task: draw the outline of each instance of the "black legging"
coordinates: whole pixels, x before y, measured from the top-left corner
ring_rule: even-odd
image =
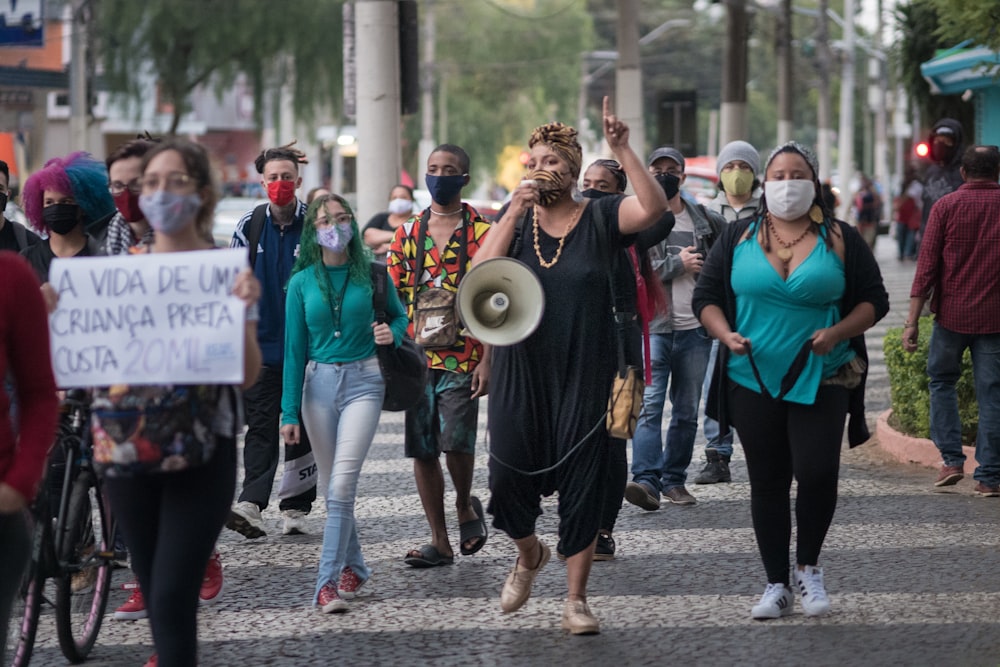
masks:
[[[836,507],[840,456],[844,427],[848,406],[848,391],[842,387],[820,386],[814,405],[804,405],[775,400],[734,384],[730,387],[730,416],[744,449],[751,487],[751,508],[754,531],[769,583],[789,583],[789,544],[791,535],[790,490],[793,475],[798,484],[795,508],[797,531],[796,559],[798,564],[816,565]]]
[[[608,443],[609,451],[606,471],[605,492],[601,513],[600,529],[613,532],[621,507],[625,489],[628,480],[627,441],[623,439],[609,437]]]
[[[147,605],[152,633],[160,667],[187,667],[197,664],[197,616],[199,593],[207,563],[229,513],[235,490],[236,456],[234,438],[219,438],[216,452],[206,464],[182,472],[140,475],[129,478],[106,478],[104,484],[115,516],[121,524],[133,567]]]

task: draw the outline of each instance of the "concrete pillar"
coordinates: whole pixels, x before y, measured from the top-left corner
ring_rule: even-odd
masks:
[[[639,0],[619,0],[619,10],[617,30],[617,46],[619,54],[616,71],[616,89],[614,105],[616,115],[628,125],[630,134],[629,142],[634,151],[643,159],[647,153],[643,108],[643,92],[641,78],[638,19],[639,13]]]

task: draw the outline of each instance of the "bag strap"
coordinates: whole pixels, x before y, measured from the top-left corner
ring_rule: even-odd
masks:
[[[28,240],[26,228],[18,223],[12,221],[8,221],[12,228],[18,250],[19,251],[25,249],[28,245]],[[2,215],[1,211],[0,215]]]
[[[605,268],[609,283],[612,305],[612,311],[616,341],[617,371],[618,377],[623,378],[627,375],[627,368],[625,350],[625,342],[627,335],[628,314],[624,304],[619,302],[619,295],[623,293],[617,284],[618,266],[620,259],[620,252],[609,253],[605,252]],[[592,205],[588,204],[591,212],[591,222],[594,226],[597,235],[599,247],[606,250],[609,245],[608,231],[599,200],[595,200]]]
[[[253,211],[249,223],[247,233],[247,238],[249,254],[249,265],[252,271],[255,267],[255,262],[257,255],[259,242],[262,235],[267,215],[267,208],[269,204],[265,203],[257,206]]]
[[[748,348],[748,359],[755,377],[764,395],[775,400],[781,400],[794,386],[798,380],[807,362],[812,349],[812,340],[808,339],[801,346],[784,377],[782,378],[778,396],[772,396],[762,380],[759,370],[753,358],[752,348]]]
[[[414,284],[414,302],[419,286],[420,275],[422,277],[427,231],[430,217],[429,208],[423,212],[420,219],[416,247]],[[459,262],[457,284],[459,284],[464,276],[467,262],[467,239],[468,233],[467,226],[469,222],[466,218],[466,213],[464,205],[459,244]],[[440,269],[444,270],[443,261]]]
[[[387,270],[386,265],[380,262],[371,262],[372,294],[372,302],[375,315],[375,320],[378,324],[387,322],[386,314],[387,302]]]

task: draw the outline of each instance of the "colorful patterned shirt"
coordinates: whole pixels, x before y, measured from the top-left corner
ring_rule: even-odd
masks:
[[[457,293],[461,235],[464,231],[466,242],[466,274],[471,267],[471,260],[480,247],[491,225],[473,208],[463,202],[463,219],[461,225],[457,225],[443,253],[440,253],[430,234],[426,233],[423,270],[417,283],[421,291],[438,286]],[[398,291],[409,318],[408,333],[413,336],[415,268],[417,243],[421,221],[425,215],[429,216],[429,210],[413,217],[397,229],[387,256],[387,262],[389,274]],[[481,358],[483,351],[482,344],[474,338],[460,334],[455,344],[449,348],[426,350],[429,368],[464,373],[472,372]]]

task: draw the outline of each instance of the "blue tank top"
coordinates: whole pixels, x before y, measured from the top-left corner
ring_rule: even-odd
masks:
[[[802,345],[816,330],[832,326],[840,321],[840,303],[845,287],[844,263],[825,242],[826,230],[822,230],[814,248],[804,261],[784,280],[772,265],[758,242],[757,223],[749,227],[749,237],[737,245],[734,252],[731,282],[736,298],[736,331],[751,340],[754,358],[763,382],[772,396],[779,394],[781,382]],[[803,404],[813,404],[821,380],[836,374],[838,368],[857,356],[845,339],[839,343],[826,355],[811,354],[797,382],[785,396],[784,401]],[[747,355],[729,356],[728,370],[730,379],[742,386],[761,394],[760,385],[754,375]]]

